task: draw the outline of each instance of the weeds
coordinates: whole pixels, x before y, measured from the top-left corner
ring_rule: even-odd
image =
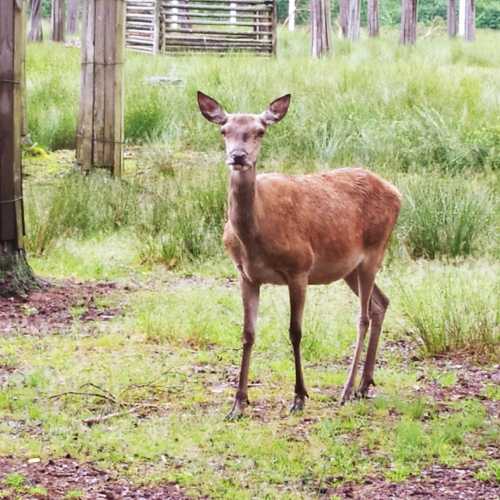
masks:
[[[491,273],[499,272],[479,265],[443,266],[429,265],[419,265],[418,272],[414,274],[408,285],[400,284],[399,306],[406,320],[409,333],[418,341],[427,354],[437,354],[459,349],[467,348],[473,350],[494,351],[498,344],[500,332],[499,301],[500,292],[498,280],[489,278]]]

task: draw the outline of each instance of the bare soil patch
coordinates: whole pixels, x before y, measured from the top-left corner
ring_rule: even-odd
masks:
[[[115,307],[104,307],[98,304],[97,299],[111,293],[117,289],[117,284],[105,282],[80,282],[69,280],[45,283],[40,290],[33,291],[24,297],[0,298],[0,334],[20,333],[28,335],[37,335],[68,330],[74,321],[86,322],[100,320],[108,320],[120,313],[120,309]]]
[[[381,500],[419,499],[448,500],[468,500],[472,499],[497,500],[500,495],[500,486],[493,481],[480,481],[473,476],[481,466],[479,462],[458,467],[450,468],[439,465],[435,465],[423,471],[420,475],[399,483],[392,483],[382,479],[370,479],[360,485],[347,483],[337,488],[324,490],[324,494],[328,496],[336,495],[342,498]]]
[[[141,500],[145,499],[152,500],[184,499],[188,498],[178,485],[170,483],[156,486],[137,486],[123,479],[116,478],[112,473],[101,470],[90,463],[80,463],[70,458],[63,458],[44,462],[32,463],[11,458],[0,458],[0,496],[4,494],[14,496],[8,498],[48,498],[52,500],[57,500],[67,498],[68,493],[78,491],[82,494],[80,498],[91,499],[134,499]],[[7,476],[14,473],[21,474],[25,479],[24,485],[16,490],[9,488],[5,480]],[[29,488],[36,486],[46,489],[46,493],[34,494],[29,492]]]

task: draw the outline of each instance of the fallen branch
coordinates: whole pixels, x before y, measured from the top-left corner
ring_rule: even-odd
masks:
[[[119,412],[111,413],[106,415],[102,415],[97,417],[90,417],[82,420],[83,423],[89,426],[104,422],[110,419],[131,414],[140,409],[135,407],[128,410]]]

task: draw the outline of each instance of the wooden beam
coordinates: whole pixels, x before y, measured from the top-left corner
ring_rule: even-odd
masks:
[[[83,171],[88,171],[95,167],[106,167],[117,177],[121,175],[123,159],[123,126],[124,108],[123,69],[125,30],[125,3],[121,0],[88,0],[84,10],[82,41],[81,93],[79,121],[77,136],[77,161]]]
[[[23,64],[25,41],[24,35],[25,13],[25,2],[17,0],[3,0],[0,4],[0,243],[18,250],[23,248],[23,233],[24,227],[22,197],[21,149],[20,144],[22,129],[22,99],[24,79],[23,74]]]

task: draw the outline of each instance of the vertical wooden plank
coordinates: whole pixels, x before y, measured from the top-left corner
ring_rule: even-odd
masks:
[[[22,57],[25,41],[24,34],[24,15],[25,1],[5,0],[0,3],[0,243],[16,250],[23,248],[23,223],[22,200],[21,155],[20,141],[22,126],[22,116],[23,66]]]
[[[116,1],[116,32],[115,37],[116,41],[115,52],[115,63],[114,68],[115,72],[114,81],[114,114],[113,121],[114,125],[113,134],[114,147],[113,172],[115,177],[121,176],[123,168],[124,130],[124,62],[125,30],[126,7],[124,2]]]
[[[95,0],[86,0],[84,7],[84,12],[82,26],[81,59],[81,79],[80,102],[80,109],[77,136],[77,161],[83,171],[87,171],[92,167],[93,153],[93,134],[94,86],[94,49],[95,27]]]
[[[105,0],[95,0],[95,24],[94,47],[94,107],[93,111],[94,115],[93,120],[93,157],[92,162],[94,166],[104,166],[104,145],[105,131],[104,122],[105,100],[105,72],[104,67],[105,59],[104,55],[105,49],[105,32],[111,28],[105,25]]]
[[[273,0],[273,7],[271,12],[272,32],[272,55],[276,56],[277,52],[277,1]]]

